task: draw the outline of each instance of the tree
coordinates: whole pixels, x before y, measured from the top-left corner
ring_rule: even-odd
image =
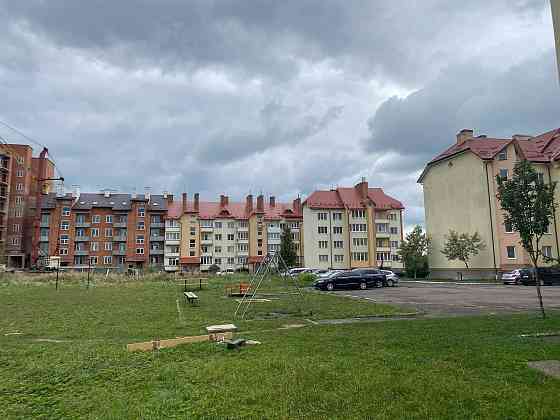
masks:
[[[556,186],[556,182],[545,184],[543,180],[527,160],[521,160],[514,167],[513,176],[509,180],[497,176],[498,188],[497,196],[504,214],[504,223],[510,225],[514,231],[519,233],[521,245],[529,255],[534,268],[535,282],[539,304],[543,319],[546,316],[542,300],[542,296],[538,274],[538,261],[542,253],[539,244],[544,234],[548,232],[549,224],[556,206],[554,198],[554,193]]]
[[[283,226],[281,237],[281,241],[280,254],[285,263],[289,267],[294,267],[297,263],[297,255],[293,241],[291,229],[286,225]]]
[[[407,234],[398,251],[398,254],[401,258],[404,264],[408,276],[412,275],[415,279],[419,271],[426,271],[427,261],[427,255],[429,251],[430,239],[423,231],[421,226],[416,225],[410,233]]]
[[[446,240],[444,247],[441,251],[447,258],[449,261],[458,260],[463,262],[467,270],[469,269],[469,262],[472,257],[477,255],[480,251],[485,249],[485,244],[482,240],[477,232],[471,235],[467,233],[462,233],[460,234],[450,228],[449,234],[445,236]]]

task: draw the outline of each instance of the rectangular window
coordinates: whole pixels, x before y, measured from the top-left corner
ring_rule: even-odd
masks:
[[[382,262],[386,261],[390,261],[391,257],[390,253],[388,252],[378,252],[376,255],[377,261],[381,261]]]
[[[143,255],[144,253],[144,248],[136,248],[136,254],[139,255]]]
[[[61,222],[61,230],[69,230],[69,223],[68,221],[65,221]]]
[[[69,236],[67,235],[61,235],[60,238],[60,244],[68,244],[69,240]]]
[[[333,241],[333,247],[337,249],[343,248],[343,241]]]
[[[111,242],[105,242],[104,245],[104,249],[107,251],[112,251],[112,247],[113,243]]]
[[[16,156],[16,161],[19,165],[23,165],[24,163],[24,158],[21,156]]]
[[[137,213],[138,217],[144,217],[145,215],[145,209],[144,207],[140,207],[137,209]]]
[[[238,235],[238,239],[241,240],[248,240],[248,232],[244,231],[243,232],[239,232],[237,233]]]
[[[137,235],[136,238],[136,244],[144,244],[144,235]]]
[[[212,264],[212,257],[210,256],[202,256],[201,259],[201,264],[204,265],[208,265]]]
[[[98,237],[99,235],[99,229],[97,228],[93,228],[92,227],[91,232],[92,237]]]
[[[334,221],[338,221],[342,220],[342,213],[338,212],[336,212],[332,214],[332,218]]]
[[[189,243],[189,247],[191,248],[195,248],[196,244],[196,243],[195,239],[190,239]]]
[[[227,248],[227,252],[230,253],[236,252],[235,251],[235,247],[233,246],[228,246]]]
[[[318,233],[321,234],[327,234],[328,232],[328,227],[324,226],[318,226]]]
[[[391,241],[390,244],[391,248],[398,248],[399,246],[399,241]]]
[[[507,246],[506,248],[507,254],[507,258],[511,259],[515,259],[516,257],[515,246]]]
[[[227,259],[227,263],[230,264],[230,265],[235,263],[235,258],[233,257],[228,257]]]
[[[190,230],[190,234],[194,236],[195,234],[196,236],[196,229],[195,227],[191,227]]]
[[[167,232],[166,235],[165,239],[168,240],[180,240],[180,233],[178,232]]]
[[[215,240],[217,241],[221,241],[222,239],[222,235],[220,234],[216,234],[215,236]]]
[[[139,221],[137,224],[137,230],[145,230],[145,225],[144,221]]]
[[[105,236],[108,237],[112,237],[113,235],[113,229],[111,228],[106,228],[105,231]]]
[[[544,184],[545,180],[544,182],[544,173],[538,172],[537,171],[538,182]]]
[[[318,247],[322,249],[326,249],[328,246],[328,241],[318,241]]]
[[[16,204],[23,204],[24,200],[24,197],[22,196],[16,196],[15,201]]]
[[[339,254],[335,254],[337,255],[334,255],[334,262],[338,263],[342,263],[344,260],[344,255]]]
[[[25,191],[24,190],[24,184],[22,183],[17,183],[16,186],[16,191],[21,192]]]
[[[321,213],[317,213],[318,220],[324,220],[322,221],[328,220],[328,213],[320,212]]]
[[[333,229],[333,234],[342,234],[343,232],[343,227],[339,226],[334,226]]]
[[[113,221],[113,216],[111,215],[106,215],[106,223],[112,223]]]
[[[551,258],[552,256],[552,247],[550,246],[543,246],[542,249],[542,253],[544,257]]]
[[[504,224],[505,232],[508,233],[513,233],[513,228],[511,223],[505,222]]]
[[[234,239],[234,234],[228,234],[227,236],[227,240],[229,241],[233,241],[235,238]]]
[[[499,177],[504,181],[508,179],[508,169],[503,169],[503,168],[499,170]]]
[[[222,227],[222,222],[218,221],[217,221],[214,223],[214,227],[218,229],[221,229]]]
[[[502,161],[507,160],[507,149],[505,149],[498,153],[498,160]]]
[[[228,228],[233,229],[236,227],[235,224],[235,222],[228,222]]]
[[[24,170],[22,169],[17,169],[16,173],[16,177],[24,177]]]
[[[101,223],[100,222],[100,215],[93,215],[92,218],[92,223],[97,224]]]
[[[364,209],[359,209],[357,210],[352,210],[352,217],[355,218],[365,218],[366,212]]]
[[[368,253],[366,252],[353,252],[352,255],[352,260],[357,261],[367,261],[368,259]]]
[[[71,209],[69,208],[71,207],[64,207],[62,210],[62,216],[66,216],[64,217],[70,216]]]
[[[388,224],[384,224],[380,223],[376,224],[377,233],[387,233],[388,231]]]
[[[93,256],[89,257],[90,266],[91,265],[97,265],[98,261],[98,257],[96,256]]]
[[[111,265],[112,263],[112,256],[104,256],[103,259],[103,263],[106,265]]]
[[[390,233],[393,234],[398,234],[398,228],[396,227],[390,227]]]
[[[99,243],[97,242],[91,242],[91,251],[99,251]]]
[[[367,225],[365,224],[351,224],[351,228],[352,232],[366,232],[367,230]]]
[[[320,256],[319,254],[319,261],[322,262],[328,262],[328,255],[321,254]]]
[[[221,246],[217,246],[214,248],[214,252],[217,254],[219,254],[223,251],[222,250]]]
[[[221,265],[221,258],[217,257],[215,258],[214,259],[214,263],[217,265]]]

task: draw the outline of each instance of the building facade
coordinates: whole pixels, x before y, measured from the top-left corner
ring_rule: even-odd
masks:
[[[99,267],[110,269],[125,269],[129,268],[142,269],[150,267],[163,268],[164,262],[165,224],[168,200],[167,196],[157,195],[116,194],[109,191],[98,193],[81,193],[77,190],[70,194],[49,193],[43,196],[41,202],[41,214],[39,236],[40,255],[44,257],[61,256],[61,266],[78,268]]]
[[[229,197],[222,194],[218,202],[201,201],[198,194],[194,194],[193,199],[188,201],[187,194],[183,193],[181,201],[170,204],[165,226],[173,230],[166,230],[165,254],[167,271],[204,272],[214,265],[218,266],[220,270],[243,270],[254,271],[268,253],[278,252],[280,248],[280,234],[283,227],[289,226],[300,263],[302,258],[302,248],[300,244],[300,233],[302,226],[301,202],[299,198],[289,204],[276,202],[275,197],[270,197],[267,203],[260,194],[255,201],[252,195],[247,196],[245,202],[230,202]]]
[[[403,239],[403,215],[404,207],[401,202],[385,194],[381,188],[369,188],[367,181],[363,181],[351,188],[338,188],[328,191],[315,191],[303,202],[304,246],[304,259],[306,267],[328,269],[346,269],[364,267],[381,267],[402,270],[402,263],[396,253]]]
[[[466,276],[474,278],[494,278],[501,272],[530,265],[530,259],[519,243],[519,235],[506,225],[497,197],[497,176],[506,177],[512,176],[514,165],[518,159],[528,159],[545,182],[560,181],[560,128],[538,136],[514,135],[509,139],[489,138],[485,136],[473,137],[473,130],[465,129],[458,133],[455,144],[429,162],[418,180],[423,185],[426,226],[426,230],[432,241],[432,250],[429,255],[430,270],[432,278],[456,278],[459,272],[464,272],[464,264],[457,262],[449,262],[441,252],[450,228],[463,234],[478,232],[487,247],[473,258]],[[558,219],[555,214],[547,234],[543,236],[541,247],[543,254],[558,259]],[[558,203],[560,193],[557,188],[556,193]]]

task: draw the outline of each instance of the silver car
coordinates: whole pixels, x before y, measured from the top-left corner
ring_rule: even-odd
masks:
[[[384,286],[389,287],[397,287],[399,284],[399,277],[393,272],[389,270],[380,270],[382,274],[386,274],[386,280]]]

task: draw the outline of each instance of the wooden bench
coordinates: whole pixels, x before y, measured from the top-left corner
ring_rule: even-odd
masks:
[[[183,282],[184,284],[184,292],[191,288],[197,288],[202,291],[203,285],[208,286],[208,279],[206,278],[189,279],[189,281],[188,282],[186,277]]]
[[[198,297],[195,293],[191,292],[183,292],[184,296],[188,303],[192,304],[197,303],[198,305]]]
[[[250,289],[250,284],[241,282],[240,284],[226,285],[225,288],[226,294],[229,296],[242,296],[247,295]]]

